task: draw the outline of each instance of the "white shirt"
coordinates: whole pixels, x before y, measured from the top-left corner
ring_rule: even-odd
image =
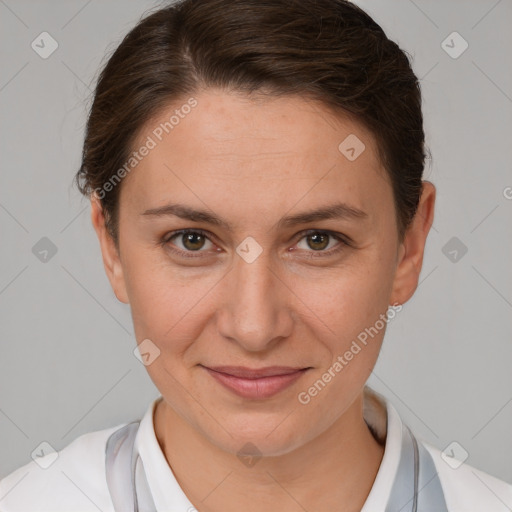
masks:
[[[45,469],[39,466],[47,466],[55,457],[55,453],[50,453],[19,468],[0,481],[0,512],[106,512],[115,512],[113,506],[106,481],[105,464],[105,449],[107,440],[112,433],[127,423],[123,423],[114,427],[82,435],[58,452],[58,457]],[[464,464],[454,469],[458,465],[452,461],[446,462],[438,449],[419,441],[428,451],[432,457],[441,483],[449,512],[503,512],[512,510],[512,485],[502,481]],[[395,408],[381,397],[367,389],[365,397],[365,419],[377,436],[385,440],[385,451],[377,476],[361,512],[383,512],[390,495],[401,455],[403,424]],[[192,512],[196,511],[179,485],[157,441],[153,421],[154,408],[162,397],[158,397],[149,406],[140,423],[135,442],[144,466],[148,485],[158,512]]]

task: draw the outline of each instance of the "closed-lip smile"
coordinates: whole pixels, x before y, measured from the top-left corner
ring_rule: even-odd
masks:
[[[264,399],[273,396],[288,387],[303,375],[310,368],[279,366],[272,366],[256,369],[238,366],[215,366],[209,367],[200,365],[219,383],[239,396],[251,399]]]

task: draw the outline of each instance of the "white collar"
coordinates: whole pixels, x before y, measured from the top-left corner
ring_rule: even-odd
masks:
[[[385,445],[384,454],[372,488],[360,512],[379,512],[384,510],[389,499],[401,457],[403,424],[398,413],[391,403],[366,386],[364,398],[364,414],[365,420],[371,429]]]
[[[384,455],[374,483],[361,512],[382,512],[389,498],[401,456],[403,424],[396,410],[389,402],[366,386],[364,398],[364,414],[365,420],[376,437],[385,443]],[[156,404],[162,399],[161,395],[149,405],[145,414],[140,423],[135,442],[145,469],[147,481],[156,507],[159,512],[190,512],[192,505],[178,483],[161,449],[155,433],[153,417]]]

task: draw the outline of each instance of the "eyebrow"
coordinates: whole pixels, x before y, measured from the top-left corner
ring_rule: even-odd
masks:
[[[332,219],[363,220],[368,218],[368,214],[364,211],[344,203],[337,203],[327,206],[284,217],[277,223],[277,228],[288,228],[300,224],[305,224],[325,220]],[[195,222],[201,222],[210,224],[232,230],[232,227],[230,223],[218,216],[205,210],[196,209],[182,204],[170,204],[157,208],[149,209],[140,214],[144,216],[157,217],[173,216]]]

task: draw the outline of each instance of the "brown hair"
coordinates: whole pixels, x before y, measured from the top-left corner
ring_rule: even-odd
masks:
[[[75,177],[79,190],[86,196],[99,191],[108,229],[117,245],[119,186],[105,187],[130,157],[132,146],[143,126],[170,103],[212,87],[249,93],[264,93],[274,96],[294,94],[320,101],[334,112],[347,112],[371,131],[377,143],[380,158],[392,185],[400,241],[416,212],[421,192],[425,153],[420,87],[406,53],[387,37],[379,25],[360,8],[346,0],[182,0],[158,10],[144,18],[125,36],[100,73],[86,129],[81,166]]]

